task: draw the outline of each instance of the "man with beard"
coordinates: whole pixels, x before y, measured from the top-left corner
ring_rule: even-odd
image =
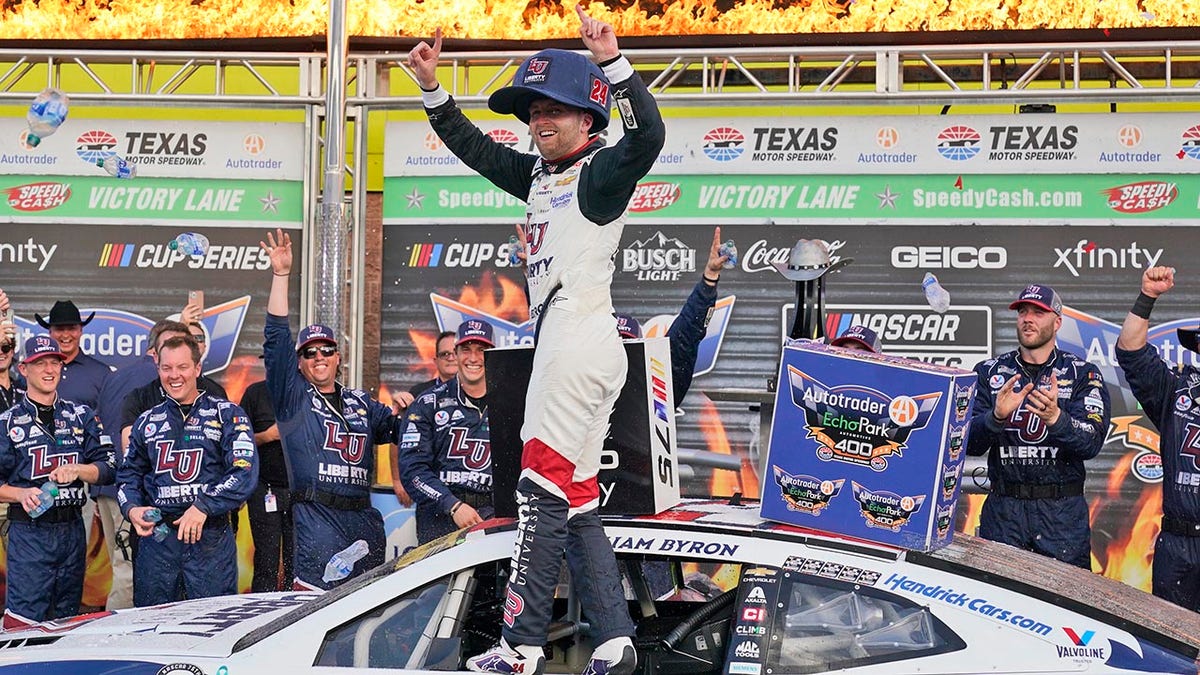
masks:
[[[1017,311],[1018,349],[976,365],[978,380],[968,440],[969,455],[988,455],[988,473],[992,488],[981,512],[979,536],[1043,554],[1086,569],[1092,568],[1088,504],[1084,498],[1085,461],[1096,456],[1103,445],[1109,422],[1109,397],[1099,370],[1079,357],[1056,347],[1056,335],[1061,325],[1062,301],[1051,287],[1035,284],[1026,287],[1009,307]]]
[[[1161,434],[1160,449],[1163,467],[1161,531],[1154,547],[1152,590],[1155,596],[1200,613],[1200,463],[1197,456],[1195,427],[1200,419],[1200,370],[1194,365],[1182,365],[1177,369],[1168,367],[1155,347],[1148,343],[1149,317],[1156,300],[1174,286],[1175,269],[1170,267],[1152,267],[1143,272],[1140,294],[1125,319],[1117,342],[1116,357],[1139,404]],[[1193,352],[1200,352],[1200,328],[1179,328],[1176,332],[1180,345]]]

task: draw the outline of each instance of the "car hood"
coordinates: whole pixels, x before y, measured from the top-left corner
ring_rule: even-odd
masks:
[[[220,657],[230,655],[236,642],[256,628],[319,597],[321,593],[303,592],[287,592],[214,597],[142,608],[103,612],[39,624],[23,631],[0,634],[0,664],[11,661],[8,657],[19,652],[22,660],[32,657],[77,655],[84,654],[94,658],[141,656],[172,656]]]

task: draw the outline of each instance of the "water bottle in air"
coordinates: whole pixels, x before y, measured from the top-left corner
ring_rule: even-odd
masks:
[[[159,523],[153,530],[152,536],[155,542],[163,542],[171,533],[171,529],[166,523],[162,523],[162,515],[161,510],[156,507],[152,507],[143,514],[143,519],[149,522]]]
[[[55,133],[68,116],[70,98],[56,88],[47,88],[38,95],[31,104],[27,113],[27,120],[29,127],[23,138],[24,143],[30,147],[37,147],[43,139]]]
[[[328,583],[346,578],[350,575],[356,562],[365,556],[368,552],[368,544],[363,540],[359,539],[345,549],[334,554],[327,564],[322,578],[324,582]]]
[[[173,240],[168,245],[171,250],[179,250],[187,255],[197,257],[204,256],[207,252],[209,248],[209,242],[205,236],[201,234],[193,232],[186,232],[179,235]]]
[[[59,494],[59,486],[53,481],[47,481],[40,487],[39,503],[35,508],[28,512],[29,518],[37,518],[53,507],[55,501]]]
[[[131,179],[137,176],[136,166],[120,156],[114,154],[106,157],[97,163],[103,170],[111,176],[120,179]]]
[[[732,269],[736,267],[738,263],[738,252],[736,247],[734,241],[730,239],[721,244],[718,250],[718,256],[728,256],[728,259],[722,264],[723,269]]]
[[[520,267],[523,263],[518,254],[524,251],[524,246],[520,241],[516,235],[511,235],[509,239],[509,265],[515,267]]]
[[[944,313],[950,308],[950,295],[940,284],[935,276],[931,273],[927,272],[924,277],[922,284],[928,304],[935,311],[939,313]]]

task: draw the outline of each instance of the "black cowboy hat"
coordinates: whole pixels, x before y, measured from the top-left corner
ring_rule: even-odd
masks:
[[[76,305],[71,300],[60,300],[55,303],[49,313],[49,318],[45,319],[35,312],[35,318],[39,325],[45,328],[58,325],[71,325],[78,324],[84,327],[94,319],[95,312],[91,313],[86,320],[82,319],[80,312]]]

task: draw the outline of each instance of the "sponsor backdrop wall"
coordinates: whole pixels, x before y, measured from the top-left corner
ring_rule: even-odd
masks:
[[[12,300],[21,337],[45,330],[34,322],[34,313],[45,316],[56,299],[72,299],[86,316],[94,310],[97,316],[84,330],[82,349],[115,368],[145,355],[147,331],[155,321],[181,311],[190,289],[203,289],[206,303],[204,324],[210,343],[203,370],[221,383],[236,402],[248,384],[264,376],[259,356],[270,276],[268,259],[258,246],[267,228],[284,227],[299,239],[303,215],[303,127],[299,124],[236,124],[228,123],[71,120],[34,150],[17,146],[21,120],[4,120],[0,122],[0,232],[0,286]],[[89,547],[90,562],[84,604],[102,607],[109,582],[108,559],[95,528]],[[190,257],[168,246],[184,230],[205,234],[211,246],[203,257]],[[94,164],[114,152],[137,164],[137,178],[117,181]],[[243,589],[249,586],[251,541],[244,521],[238,535]],[[299,303],[299,282],[293,281],[292,303]]]
[[[787,120],[669,119],[667,147],[637,192],[616,260],[613,293],[617,310],[635,315],[650,335],[662,335],[704,268],[715,225],[738,245],[739,267],[722,273],[719,302],[703,346],[691,391],[680,403],[679,446],[685,449],[682,490],[689,495],[759,494],[759,479],[752,467],[764,446],[759,405],[728,390],[765,390],[777,370],[781,339],[791,326],[795,289],[769,263],[784,262],[797,238],[820,238],[829,242],[835,258],[854,258],[852,265],[828,279],[828,333],[862,322],[880,332],[887,353],[967,368],[1015,345],[1015,314],[1006,307],[1019,290],[1032,281],[1056,287],[1067,305],[1059,342],[1101,367],[1113,397],[1112,425],[1103,454],[1088,464],[1095,570],[1149,591],[1153,539],[1160,514],[1161,474],[1156,431],[1140,412],[1113,357],[1116,335],[1147,264],[1173,264],[1181,270],[1176,290],[1155,310],[1153,340],[1171,359],[1192,359],[1174,342],[1174,325],[1198,321],[1190,303],[1200,286],[1186,259],[1170,252],[1192,233],[1180,226],[1194,226],[1200,197],[1200,117],[1173,114],[1154,116],[1096,115],[951,116],[881,123],[866,118],[834,119],[816,127],[787,127]],[[435,333],[471,316],[493,321],[500,343],[530,341],[532,335],[520,271],[507,265],[508,238],[523,217],[523,205],[474,175],[446,150],[423,122],[389,124],[385,155],[382,380],[396,389],[430,377]],[[952,310],[939,316],[925,304],[920,282],[926,270],[936,273],[953,298]],[[487,121],[480,126],[497,140],[525,151],[529,137],[520,123]],[[956,523],[959,531],[974,531],[983,497],[976,493],[961,501]],[[978,492],[968,472],[967,490]]]

